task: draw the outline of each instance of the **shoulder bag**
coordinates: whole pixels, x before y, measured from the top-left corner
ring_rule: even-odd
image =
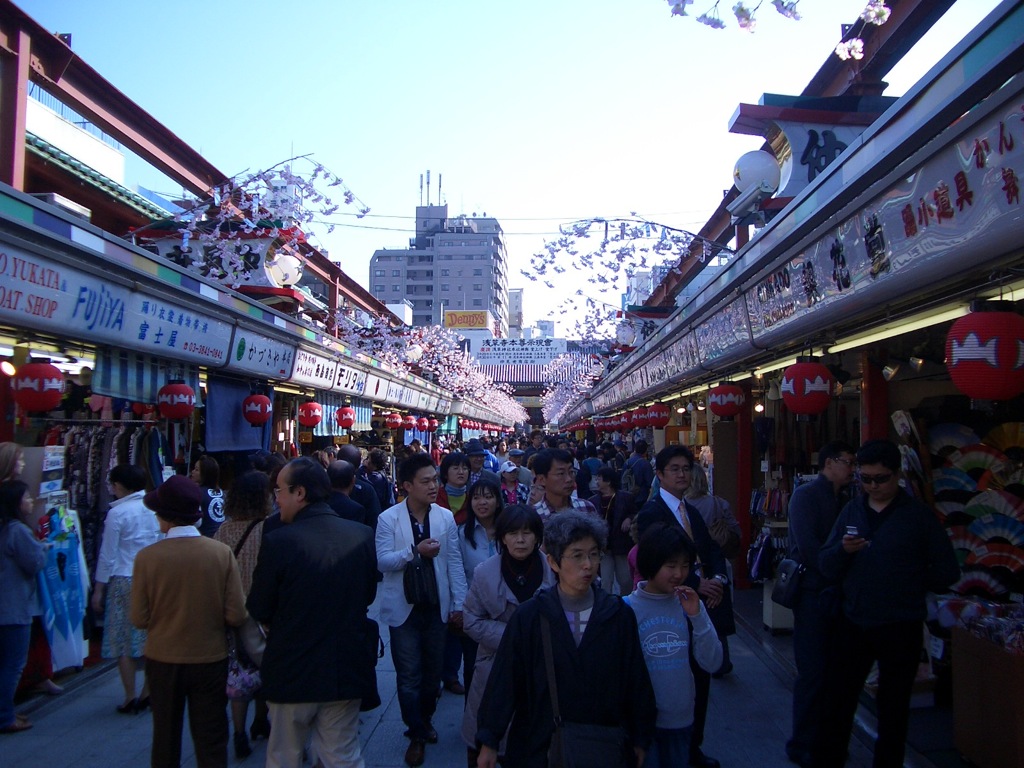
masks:
[[[406,565],[403,575],[403,586],[406,601],[411,605],[439,605],[439,600],[437,582],[433,569],[430,564],[423,559],[419,552],[415,552],[412,560]]]
[[[626,744],[626,733],[622,727],[568,722],[563,720],[560,714],[550,632],[549,619],[541,613],[541,630],[547,678],[555,726],[548,755],[548,765],[552,768],[625,768],[624,752]]]
[[[773,602],[787,608],[792,608],[796,605],[799,595],[800,582],[805,569],[803,565],[791,558],[785,558],[778,565],[776,569],[775,582],[771,597]]]

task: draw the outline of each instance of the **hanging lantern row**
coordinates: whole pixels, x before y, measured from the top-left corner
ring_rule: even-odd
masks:
[[[64,391],[64,375],[57,367],[48,362],[26,363],[19,367],[12,381],[13,398],[20,407],[29,412],[47,412],[59,407]]]
[[[952,380],[957,389],[972,399],[989,400],[1009,400],[1024,392],[1024,317],[1011,310],[1012,302],[985,302],[972,305],[972,311],[954,322],[948,333],[946,343],[946,364]]]

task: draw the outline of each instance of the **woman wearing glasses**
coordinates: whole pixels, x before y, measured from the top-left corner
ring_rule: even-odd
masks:
[[[551,516],[545,523],[543,540],[547,563],[556,576],[556,585],[542,590],[521,605],[511,617],[495,657],[478,715],[477,740],[481,745],[477,766],[493,768],[496,764],[498,746],[511,723],[503,766],[545,765],[554,727],[554,716],[545,660],[544,635],[548,633],[561,719],[573,723],[620,727],[622,735],[621,766],[639,766],[652,737],[656,711],[650,679],[640,646],[634,613],[620,600],[594,586],[607,536],[607,525],[596,516],[570,509]]]

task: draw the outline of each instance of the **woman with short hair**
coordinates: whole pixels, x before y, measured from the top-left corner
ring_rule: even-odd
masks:
[[[201,507],[202,515],[197,526],[201,534],[209,537],[213,537],[224,520],[224,495],[219,483],[220,468],[217,462],[212,456],[202,455],[195,461],[189,476],[203,491],[202,503]]]
[[[632,591],[633,583],[629,568],[628,555],[633,543],[630,533],[630,529],[636,510],[635,499],[632,494],[621,491],[621,473],[608,466],[601,466],[596,472],[597,492],[589,499],[607,525],[609,532],[607,549],[603,555],[601,566],[601,582],[604,589],[612,594],[627,595]]]
[[[457,526],[465,523],[468,507],[466,503],[468,486],[471,469],[468,456],[461,452],[455,452],[446,456],[442,461],[439,471],[439,486],[435,503],[440,506],[445,508],[452,512]]]
[[[508,729],[507,751],[502,766],[545,766],[554,728],[554,717],[547,676],[543,635],[548,627],[561,717],[568,722],[620,728],[622,733],[620,766],[639,767],[652,738],[656,714],[652,686],[640,645],[634,613],[619,599],[594,586],[607,536],[607,525],[595,516],[572,509],[550,516],[545,524],[543,541],[547,562],[557,579],[556,585],[542,590],[521,605],[511,617],[496,655],[479,711],[476,737],[481,745],[478,766],[494,768],[500,742]]]

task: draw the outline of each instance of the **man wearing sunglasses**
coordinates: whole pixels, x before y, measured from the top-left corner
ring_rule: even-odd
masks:
[[[950,540],[930,508],[900,488],[901,455],[898,446],[887,440],[870,440],[855,454],[862,493],[843,508],[819,557],[821,574],[840,583],[842,598],[840,624],[826,678],[828,705],[814,747],[814,765],[823,768],[843,766],[860,691],[874,662],[878,661],[878,735],[874,750],[874,766],[902,766],[912,690],[922,649],[922,623],[926,615],[925,593],[945,591],[961,576]]]

